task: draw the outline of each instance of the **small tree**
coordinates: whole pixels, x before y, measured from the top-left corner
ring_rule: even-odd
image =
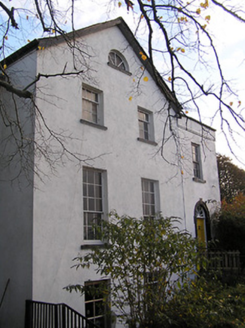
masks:
[[[244,243],[245,237],[245,196],[241,193],[233,198],[233,199],[229,204],[226,200],[222,201],[220,216],[215,229],[216,233],[216,237],[219,241],[218,246],[222,249],[227,250],[239,250],[243,256],[245,253],[245,247]],[[242,258],[243,267],[245,264],[245,259]]]
[[[111,304],[120,314],[121,319],[128,324],[129,328],[140,327],[157,327],[158,323],[162,321],[164,307],[166,303],[172,296],[173,289],[177,286],[184,286],[195,273],[196,267],[202,265],[206,265],[203,259],[196,251],[196,241],[187,233],[177,228],[178,219],[158,217],[137,219],[127,216],[120,217],[114,213],[111,218],[110,222],[104,222],[103,229],[101,232],[104,243],[104,248],[96,247],[84,256],[75,258],[79,263],[74,266],[77,268],[88,268],[92,265],[96,265],[96,272],[102,276],[109,276],[111,283]],[[73,285],[65,288],[70,291],[75,290],[84,293],[87,287],[80,285]]]
[[[217,156],[217,160],[219,177],[220,191],[221,195],[221,199],[224,200],[224,199],[229,202],[239,193],[244,193],[245,191],[245,171],[234,164],[233,164],[231,159],[229,157],[222,155],[218,154]]]

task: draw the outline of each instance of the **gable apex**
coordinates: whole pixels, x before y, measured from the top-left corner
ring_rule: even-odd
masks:
[[[118,27],[121,32],[124,36],[127,41],[134,51],[139,60],[149,73],[169,103],[170,106],[175,112],[178,117],[182,117],[182,106],[178,101],[175,93],[171,91],[149,58],[147,54],[139,43],[130,29],[121,16],[116,19],[96,24],[74,31],[62,35],[35,39],[6,58],[1,62],[8,65],[16,61],[28,53],[34,50],[38,50],[38,47],[46,48],[60,44],[64,43],[71,40],[75,37],[76,39],[79,38],[108,29],[112,27]],[[142,59],[142,53],[148,58],[145,60]]]

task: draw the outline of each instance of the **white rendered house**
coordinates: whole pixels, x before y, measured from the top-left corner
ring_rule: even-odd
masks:
[[[17,155],[12,164],[1,170],[0,195],[0,296],[2,302],[0,309],[0,327],[24,328],[25,303],[26,299],[52,303],[64,303],[95,321],[96,314],[87,311],[88,301],[79,295],[62,290],[67,284],[96,282],[100,279],[92,269],[80,271],[70,269],[74,257],[86,251],[93,245],[101,245],[91,224],[95,217],[99,225],[100,219],[107,219],[110,211],[115,209],[119,215],[126,214],[137,217],[147,216],[159,212],[164,216],[177,216],[181,218],[183,227],[205,241],[211,238],[210,220],[214,209],[213,201],[220,201],[215,148],[215,130],[189,118],[182,112],[179,104],[159,75],[143,55],[143,50],[124,21],[119,18],[77,31],[77,37],[84,48],[84,59],[90,64],[75,68],[85,70],[82,75],[39,79],[36,85],[31,85],[29,91],[34,91],[37,107],[35,112],[31,101],[15,98],[22,110],[20,119],[25,135],[33,141],[32,168],[26,168],[40,173],[42,182],[36,173],[28,174],[28,180],[24,171],[19,174],[20,162]],[[65,41],[61,37],[34,40],[8,58],[8,73],[15,84],[24,88],[34,80],[38,73],[54,75],[58,72],[74,70],[74,61]],[[64,145],[72,153],[84,155],[84,161],[79,164],[73,156],[62,157],[62,163],[57,160],[53,173],[43,155],[37,151],[43,137],[49,140],[50,132],[43,126],[44,122],[53,131],[70,137],[64,138]],[[1,153],[13,152],[16,144],[8,140],[8,147],[4,143],[10,129],[0,120]],[[48,143],[47,152],[51,149],[50,160],[55,162],[61,151],[59,143],[53,139]],[[11,116],[14,112],[11,95],[0,87],[1,103],[5,103]]]

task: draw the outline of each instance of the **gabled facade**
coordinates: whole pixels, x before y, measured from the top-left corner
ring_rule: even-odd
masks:
[[[33,171],[37,168],[42,174],[42,182],[35,173],[27,180],[22,172],[17,179],[18,163],[2,170],[0,196],[0,255],[0,298],[4,295],[0,310],[0,327],[20,328],[24,327],[24,308],[26,299],[55,303],[66,303],[77,311],[91,318],[96,315],[87,309],[89,301],[77,294],[70,294],[62,288],[73,283],[96,283],[103,278],[97,276],[93,268],[81,271],[71,269],[73,258],[86,251],[93,245],[101,245],[91,224],[107,218],[110,211],[115,210],[121,215],[126,214],[137,217],[148,216],[160,212],[165,216],[176,216],[182,218],[182,227],[205,241],[211,238],[210,219],[214,210],[213,201],[220,201],[215,149],[215,131],[184,115],[178,102],[154,68],[143,56],[144,52],[123,20],[119,19],[77,31],[77,36],[84,48],[84,60],[89,62],[90,69],[81,76],[59,77],[38,80],[35,88],[36,110],[32,117],[27,113],[34,110],[31,101],[23,101],[23,124],[26,135],[33,141]],[[71,71],[74,63],[72,55],[61,38],[35,40],[8,58],[9,75],[15,80],[15,71],[22,72],[22,78],[15,84],[26,86],[39,74],[55,74],[64,70]],[[63,144],[74,154],[84,154],[84,161],[79,165],[73,156],[63,158],[63,163],[57,163],[54,173],[35,147],[43,137],[50,138],[42,117],[51,131],[68,135]],[[59,145],[53,139],[48,146],[54,151],[49,155],[54,158],[60,150]],[[11,101],[2,88],[1,94],[11,113]],[[1,139],[5,140],[8,130],[1,122]],[[1,143],[5,152],[14,150],[15,144],[11,141],[7,148]],[[84,70],[89,66],[77,67]]]

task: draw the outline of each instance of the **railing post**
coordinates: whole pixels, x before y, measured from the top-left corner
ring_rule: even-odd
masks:
[[[59,328],[58,325],[58,304],[56,304],[55,307],[55,319],[54,326],[55,328]]]
[[[62,304],[62,315],[61,313],[62,319],[62,328],[66,328],[66,311],[65,306],[66,305]]]
[[[25,309],[25,328],[31,328],[32,324],[31,326],[33,316],[32,305],[32,301],[28,300],[26,300]]]

